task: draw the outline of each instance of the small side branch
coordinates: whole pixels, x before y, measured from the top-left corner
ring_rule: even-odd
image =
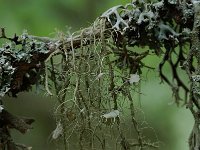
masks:
[[[6,149],[7,147],[7,150],[18,150],[18,148],[21,148],[23,150],[30,150],[31,148],[32,147],[28,147],[22,144],[15,143],[12,138],[10,132],[11,129],[15,129],[22,133],[23,134],[25,134],[28,130],[32,129],[32,127],[31,125],[34,121],[34,119],[26,118],[22,117],[18,117],[14,115],[13,115],[6,110],[4,108],[0,113],[0,149]]]

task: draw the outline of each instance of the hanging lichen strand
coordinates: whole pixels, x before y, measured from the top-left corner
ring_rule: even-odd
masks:
[[[160,8],[165,4],[161,2],[152,5],[143,3],[133,4],[129,4],[125,7],[121,6],[114,7],[105,12],[94,24],[90,29],[91,37],[90,39],[83,38],[88,29],[79,32],[80,38],[80,48],[76,49],[73,44],[73,37],[77,36],[76,34],[71,36],[71,51],[68,51],[65,47],[61,48],[64,52],[59,62],[54,62],[50,55],[51,63],[49,67],[51,79],[57,92],[59,102],[55,112],[57,120],[57,126],[52,135],[52,139],[56,139],[62,137],[64,141],[65,149],[97,149],[100,147],[103,149],[130,149],[136,147],[141,149],[152,148],[157,148],[159,144],[155,134],[155,141],[149,141],[148,137],[142,133],[149,127],[145,124],[145,120],[138,119],[136,113],[137,107],[135,106],[133,96],[136,91],[139,80],[139,76],[142,72],[142,67],[152,68],[152,66],[147,66],[141,62],[149,53],[149,51],[136,51],[134,47],[149,46],[150,51],[154,51],[157,55],[162,54],[161,47],[165,47],[166,51],[163,60],[159,66],[161,78],[171,86],[178,105],[180,98],[178,89],[183,88],[187,97],[188,88],[181,80],[177,72],[177,67],[181,65],[185,59],[182,44],[189,42],[187,37],[190,29],[181,27],[176,27],[171,20],[161,20],[157,13],[160,11],[167,11]],[[173,71],[174,83],[169,81],[162,72],[162,68],[166,61],[169,61]],[[178,55],[181,57],[174,64],[172,61],[172,54],[179,45]],[[98,39],[94,30],[100,28],[100,33]],[[50,95],[52,93],[49,87],[45,87]],[[191,10],[187,15],[192,18],[193,14]],[[128,129],[130,124],[132,124],[132,129]],[[108,34],[113,35],[110,39]],[[79,142],[73,144],[74,140]],[[167,4],[173,6],[175,4]],[[186,19],[184,23],[188,23]]]
[[[110,45],[106,45],[109,39],[106,40],[103,33],[105,29],[104,19],[102,19],[100,24],[102,25],[101,29],[102,33],[100,39],[93,38],[88,46],[82,46],[85,44],[83,38],[81,38],[81,44],[80,48],[75,50],[72,45],[72,50],[68,51],[63,48],[64,53],[61,58],[55,59],[49,58],[50,63],[47,67],[49,71],[47,71],[57,93],[56,94],[58,98],[58,104],[55,110],[55,114],[57,119],[57,126],[52,134],[52,138],[55,139],[62,137],[66,146],[65,149],[111,149],[115,148],[119,150],[122,146],[125,149],[129,149],[134,146],[143,148],[148,147],[158,147],[157,139],[151,143],[142,133],[143,128],[147,129],[148,127],[144,120],[140,119],[142,121],[137,123],[137,116],[135,112],[137,108],[134,105],[134,100],[133,96],[135,91],[134,88],[139,84],[139,65],[142,59],[149,53],[145,52],[140,54],[124,49],[135,61],[138,65],[134,70],[130,69],[126,66],[126,62],[119,64],[117,60],[120,55],[114,53],[118,51],[110,40]],[[52,94],[52,89],[47,88]],[[96,28],[95,23],[92,29]],[[131,129],[128,129],[132,123]],[[74,143],[74,140],[79,142]]]
[[[196,36],[199,31],[195,23],[193,30],[194,16],[193,5],[198,6],[198,2],[187,0],[180,1],[165,0],[155,3],[149,3],[138,0],[125,6],[115,6],[105,12],[89,27],[71,35],[61,35],[54,39],[31,36],[26,33],[19,37],[15,35],[14,38],[8,38],[2,28],[0,37],[12,42],[4,45],[0,50],[0,71],[1,75],[0,80],[0,97],[10,93],[15,96],[22,91],[29,90],[33,84],[39,87],[43,86],[47,94],[56,96],[57,102],[55,109],[55,116],[57,120],[57,127],[52,133],[53,140],[62,139],[63,141],[64,149],[100,149],[122,149],[127,150],[133,148],[145,149],[158,147],[159,144],[155,134],[155,141],[149,141],[144,132],[145,129],[150,129],[143,119],[138,117],[139,112],[135,102],[134,94],[138,92],[138,87],[142,73],[145,68],[152,69],[158,66],[149,66],[142,61],[150,54],[162,57],[162,61],[158,65],[160,78],[171,87],[177,105],[181,103],[189,107],[195,118],[195,125],[192,133],[190,137],[190,146],[191,150],[194,148],[199,149],[199,136],[195,136],[199,133],[198,125],[199,93],[198,81],[199,83],[199,66],[195,67],[193,56],[197,55],[196,59],[199,65],[199,54],[195,50],[198,45],[199,39],[191,38],[191,35]],[[187,73],[192,83],[190,87],[181,79],[179,71]],[[171,68],[172,74],[172,79],[166,76],[163,69],[167,62]],[[4,147],[11,141],[9,130],[5,130],[10,140],[4,139],[0,133],[0,138]],[[4,120],[0,120],[3,125],[0,129],[7,127],[9,121],[4,125]],[[181,90],[185,92],[185,97],[180,94]],[[187,54],[191,45],[192,47],[188,56]],[[128,128],[131,122],[133,128]],[[193,72],[197,73],[193,76]],[[188,100],[188,92],[190,95]],[[141,50],[141,47],[146,49]]]

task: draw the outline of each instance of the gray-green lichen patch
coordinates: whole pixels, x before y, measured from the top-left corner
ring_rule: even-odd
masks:
[[[10,90],[10,86],[12,78],[12,74],[13,75],[16,68],[14,68],[11,64],[13,57],[14,59],[14,53],[13,55],[9,48],[11,47],[7,46],[5,47],[0,49],[0,57],[1,55],[0,60],[0,97],[2,97]]]
[[[184,26],[188,25],[188,20],[192,18],[193,14],[193,10],[190,5],[184,6],[181,5],[180,9],[175,7],[179,6],[178,1],[174,0],[170,0],[168,1],[163,1],[152,4],[153,3],[146,3],[142,1],[136,1],[125,6],[120,5],[111,8],[102,14],[100,18],[105,18],[109,22],[111,27],[114,31],[116,35],[114,37],[117,45],[121,45],[123,41],[127,41],[131,47],[134,46],[149,46],[153,50],[158,51],[163,45],[168,45],[168,43],[175,45],[181,38],[181,41],[185,40],[185,36],[189,37],[185,32],[188,27],[184,27]],[[175,24],[177,23],[182,24],[184,33],[176,32]],[[169,6],[170,5],[169,9],[165,9],[165,5]],[[183,20],[178,17],[182,15]],[[118,37],[122,36],[123,40]],[[167,17],[171,17],[170,19],[166,19]]]
[[[48,55],[49,52],[48,47],[48,43],[42,42],[43,41],[38,41],[30,37],[29,37],[27,33],[23,33],[19,38],[19,42],[17,43],[11,40],[9,43],[4,44],[2,48],[0,48],[0,98],[11,91],[11,93],[15,96],[19,91],[28,90],[33,83],[34,82],[30,81],[32,76],[33,77],[40,77],[40,75],[36,75],[42,72],[41,71],[41,65]],[[29,74],[33,75],[30,77],[31,76]],[[28,74],[29,76],[26,75]]]

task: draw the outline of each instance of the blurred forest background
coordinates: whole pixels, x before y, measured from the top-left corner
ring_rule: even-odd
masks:
[[[29,34],[40,36],[47,36],[54,37],[57,31],[67,32],[71,26],[71,32],[72,32],[88,26],[102,13],[114,5],[125,4],[131,0],[0,0],[0,27],[5,27],[8,35],[11,36],[15,34],[13,33],[21,34],[25,28]],[[157,71],[157,67],[159,59],[154,57],[149,57],[145,60],[148,64],[156,66],[155,73],[153,71],[143,74],[142,78],[141,91],[142,92],[140,104],[146,120],[155,131],[157,137],[161,144],[159,149],[164,150],[188,150],[188,137],[192,128],[193,120],[189,111],[183,107],[177,107],[173,102],[172,94],[168,86],[160,83]],[[35,118],[34,129],[29,132],[24,136],[17,132],[13,132],[16,141],[32,146],[33,146],[33,150],[42,150],[46,149],[51,150],[56,150],[56,142],[50,140],[51,132],[55,129],[56,125],[53,113],[55,109],[54,106],[55,102],[54,98],[46,97],[43,92],[38,95],[34,90],[32,92],[19,94],[17,98],[6,97],[4,100],[5,107],[10,111],[17,115],[28,116]],[[166,73],[170,72],[166,66]],[[149,136],[155,139],[155,135]],[[140,98],[136,95],[137,101]]]

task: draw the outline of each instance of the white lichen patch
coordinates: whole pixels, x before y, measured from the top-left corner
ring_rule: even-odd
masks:
[[[62,134],[63,130],[62,124],[59,122],[58,121],[56,129],[52,132],[52,139],[56,140],[54,139],[56,139]]]
[[[110,112],[103,115],[101,115],[101,118],[105,119],[105,122],[109,121],[107,120],[109,119],[113,119],[114,123],[117,117],[119,117],[119,111],[118,110],[114,110]]]
[[[110,24],[111,24],[113,29],[121,30],[121,28],[124,32],[128,27],[129,29],[129,26],[127,22],[120,16],[120,11],[122,11],[126,8],[124,6],[120,5],[116,6],[115,6],[111,8],[105,12],[101,15],[101,18],[106,18]],[[115,17],[115,21],[113,22],[112,18],[113,16]]]
[[[140,76],[137,74],[131,74],[129,80],[130,85],[131,84],[136,83],[140,81]]]
[[[105,74],[103,73],[99,73],[96,78],[95,80],[99,80],[101,78],[103,78],[101,77]]]
[[[1,113],[3,109],[4,109],[2,105],[0,105],[0,113]]]

